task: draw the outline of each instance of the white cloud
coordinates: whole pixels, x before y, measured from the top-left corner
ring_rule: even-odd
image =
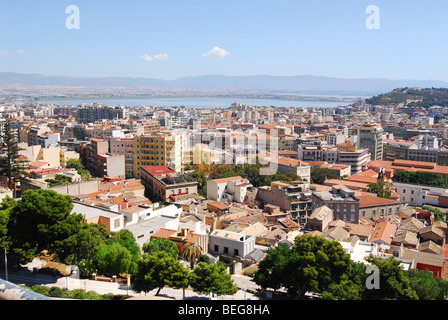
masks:
[[[13,52],[2,50],[0,50],[0,55],[4,55],[7,56],[13,54],[25,54],[27,53],[23,50],[17,50]]]
[[[147,54],[146,54],[141,57],[143,60],[152,62],[153,61],[166,61],[168,59],[168,55],[164,53],[160,54],[156,54],[155,56],[150,56]]]
[[[217,61],[221,59],[230,54],[229,52],[223,49],[216,46],[215,47],[206,53],[205,52],[202,56],[209,59]]]

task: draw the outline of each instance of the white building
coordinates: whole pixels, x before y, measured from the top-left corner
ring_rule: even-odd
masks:
[[[400,195],[400,200],[407,203],[411,205],[419,206],[426,205],[432,205],[439,206],[439,197],[440,195],[448,192],[448,189],[435,187],[426,186],[411,184],[402,183],[398,183],[394,182],[393,185],[396,191],[396,193]]]
[[[371,160],[371,155],[368,151],[367,149],[359,149],[356,151],[339,151],[339,155],[338,162],[340,164],[346,164],[351,166],[351,174],[353,175],[362,171],[363,166],[367,165]]]
[[[439,145],[438,139],[437,136],[432,135],[428,134],[423,134],[425,135],[420,135],[415,139],[415,143],[418,147],[420,149],[428,148],[431,149],[437,149]]]
[[[220,179],[210,180],[207,183],[207,198],[212,200],[221,201],[231,200],[232,201],[241,203],[247,201],[247,193],[248,189],[253,187],[249,180],[245,179],[240,176],[236,176],[238,177],[233,177]]]
[[[255,237],[250,235],[242,234],[225,230],[217,229],[212,232],[209,236],[209,253],[213,255],[221,255],[229,257],[234,257],[236,256],[244,258],[248,254],[254,250],[255,246]]]

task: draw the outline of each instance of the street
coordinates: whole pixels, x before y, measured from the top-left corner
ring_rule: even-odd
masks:
[[[54,286],[70,290],[77,289],[83,289],[87,292],[94,291],[101,295],[111,293],[115,295],[129,295],[136,299],[151,299],[151,297],[172,299],[177,300],[188,299],[193,300],[202,300],[210,299],[212,295],[199,294],[190,289],[177,289],[166,287],[160,291],[159,296],[155,297],[156,289],[147,293],[139,293],[127,288],[126,283],[98,281],[87,279],[78,279],[70,276],[66,277],[56,276],[32,272],[33,268],[42,266],[42,260],[36,259],[20,271],[14,271],[8,270],[8,281],[17,284],[22,284],[30,286],[37,285],[44,285],[50,287]],[[259,300],[260,298],[254,294],[258,287],[249,277],[238,275],[232,275],[235,284],[239,290],[235,295],[226,295],[214,298],[220,300]],[[0,278],[5,279],[5,273],[3,269],[0,273]]]

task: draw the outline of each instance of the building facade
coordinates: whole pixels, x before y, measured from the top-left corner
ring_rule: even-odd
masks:
[[[383,133],[384,131],[380,124],[369,124],[367,123],[362,125],[362,126],[358,128],[358,147],[364,149],[368,149],[371,154],[372,160],[383,160]]]

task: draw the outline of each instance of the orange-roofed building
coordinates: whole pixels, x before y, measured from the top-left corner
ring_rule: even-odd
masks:
[[[208,236],[206,235],[196,233],[186,228],[182,228],[179,232],[179,230],[168,229],[164,228],[161,228],[151,236],[151,240],[158,238],[163,238],[168,239],[174,242],[177,246],[179,250],[179,254],[182,255],[183,249],[185,243],[192,243],[196,244],[200,246],[203,254],[207,253],[208,249]]]
[[[391,244],[397,230],[397,226],[393,224],[386,220],[382,220],[377,223],[373,232],[369,240],[371,242],[381,244],[389,245]]]
[[[395,215],[399,215],[399,212],[405,207],[405,203],[394,200],[381,198],[371,194],[358,195],[359,201],[360,218],[365,218],[384,217],[391,214]]]
[[[386,174],[386,176],[389,180],[393,175],[394,173],[400,170],[428,172],[438,174],[443,176],[448,182],[448,166],[441,166],[436,163],[432,162],[428,162],[396,159],[392,161],[380,160],[375,160],[368,163],[366,167],[372,168],[378,170],[384,167]]]

